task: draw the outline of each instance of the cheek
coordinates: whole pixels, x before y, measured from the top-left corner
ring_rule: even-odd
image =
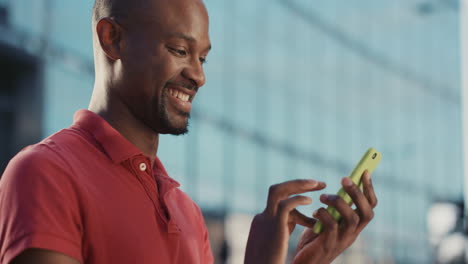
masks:
[[[152,40],[143,37],[138,32],[128,37],[128,42],[124,49],[124,55],[122,60],[125,64],[125,71],[129,73],[131,79],[135,82],[146,82],[152,77],[153,56],[152,56],[154,52],[149,44]]]
[[[142,56],[140,53],[134,52],[133,56],[129,56],[124,59],[126,60],[122,59],[123,69],[126,81],[131,83],[129,85],[134,87],[136,86],[140,86],[145,83],[150,79],[152,74],[151,69],[151,59],[146,56]]]
[[[133,46],[128,46],[124,68],[126,73],[125,77],[129,83],[129,85],[134,91],[134,95],[139,94],[140,99],[150,104],[154,104],[161,101],[162,92],[165,85],[168,81],[177,81],[181,79],[181,74],[183,67],[181,67],[182,59],[175,57],[168,52],[164,45],[156,45],[151,48],[140,43]],[[142,41],[144,44],[146,41]]]
[[[181,69],[177,63],[177,58],[173,58],[169,55],[170,56],[164,55],[166,56],[158,56],[153,57],[153,62],[151,67],[153,83],[161,90],[167,82],[172,81],[176,81],[180,79],[180,75]]]

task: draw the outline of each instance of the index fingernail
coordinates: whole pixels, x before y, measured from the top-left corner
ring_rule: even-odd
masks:
[[[308,181],[307,179],[307,183],[310,185],[314,185],[314,186],[318,184],[319,182],[315,180],[309,179]]]
[[[319,181],[315,181],[315,185],[313,186],[324,186],[325,184],[325,182]]]

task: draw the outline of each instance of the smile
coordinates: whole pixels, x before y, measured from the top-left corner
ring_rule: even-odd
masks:
[[[185,102],[187,102],[189,101],[191,96],[181,91],[176,89],[168,88],[168,93],[174,97],[175,97]]]

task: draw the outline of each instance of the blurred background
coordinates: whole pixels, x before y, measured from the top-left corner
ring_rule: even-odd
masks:
[[[463,161],[460,23],[460,3],[456,0],[323,0],[205,0],[210,16],[210,31],[213,48],[205,67],[207,82],[197,97],[188,136],[162,136],[158,154],[171,176],[181,183],[182,187],[203,209],[217,263],[242,263],[251,218],[265,208],[268,187],[272,184],[298,178],[311,178],[327,182],[326,192],[335,193],[339,188],[340,178],[349,174],[369,146],[376,147],[384,156],[373,177],[379,202],[374,219],[356,242],[334,263],[464,263],[466,243],[463,227]],[[0,173],[4,169],[9,159],[23,147],[36,142],[71,124],[74,111],[87,107],[94,81],[91,24],[92,0],[0,0],[0,154]],[[320,193],[310,193],[315,203],[299,210],[308,215],[321,206],[318,198]],[[294,231],[290,249],[294,250],[301,228]]]

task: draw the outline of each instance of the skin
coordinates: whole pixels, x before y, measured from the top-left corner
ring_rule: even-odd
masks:
[[[28,249],[23,252],[10,263],[13,264],[36,263],[34,264],[53,264],[57,263],[57,264],[61,263],[66,264],[79,264],[79,261],[75,259],[65,255],[52,251],[40,249]]]
[[[118,2],[118,10],[93,22],[94,48],[96,74],[95,85],[89,109],[98,114],[153,161],[157,151],[159,140],[159,134],[184,134],[187,130],[190,107],[184,106],[170,93],[171,88],[190,94],[192,102],[197,92],[205,83],[203,63],[211,47],[208,31],[208,15],[205,7],[201,0],[137,0],[133,1],[113,0]],[[268,264],[285,263],[290,235],[297,224],[311,228],[317,220],[302,215],[294,208],[311,203],[310,198],[300,195],[291,197],[291,195],[324,189],[325,183],[310,180],[295,180],[271,186],[265,211],[257,215],[253,220],[246,249],[245,263]],[[355,211],[340,198],[333,195],[322,196],[321,200],[324,204],[333,206],[344,216],[339,225],[322,207],[315,216],[324,224],[324,231],[318,236],[306,229],[298,245],[293,264],[320,264],[329,263],[352,244],[362,230],[373,217],[373,209],[378,203],[368,174],[364,174],[364,192],[353,184],[347,185],[345,179],[342,184],[356,205]],[[79,261],[57,252],[40,249],[28,249],[15,258],[12,263],[19,264],[30,263],[75,264]]]
[[[175,99],[168,94],[168,88],[177,89],[190,94],[193,100],[199,88],[205,84],[205,77],[203,69],[203,62],[211,48],[208,31],[208,15],[203,2],[195,0],[142,0],[134,1],[119,0],[119,7],[125,11],[126,17],[105,17],[93,23],[96,79],[89,109],[103,118],[154,162],[159,140],[159,134],[176,134],[186,131],[189,112],[185,112],[174,103]],[[77,260],[59,253],[40,249],[28,249],[14,259],[12,263],[19,264],[27,263],[70,264],[80,263]]]
[[[149,157],[154,158],[158,146],[159,134],[180,134],[186,131],[190,112],[178,107],[175,98],[168,93],[169,87],[190,94],[192,101],[200,87],[206,83],[203,68],[203,63],[211,47],[208,31],[208,14],[202,2],[194,0],[146,0],[146,5],[132,9],[123,17],[103,18],[95,25],[95,47],[96,81],[89,109],[101,116]],[[133,1],[126,1],[128,6]]]
[[[337,195],[322,195],[320,199],[325,204],[335,207],[342,216],[342,220],[338,224],[325,209],[321,208],[314,213],[315,219],[300,214],[295,208],[300,205],[311,204],[310,198],[298,195],[291,197],[291,195],[324,189],[325,183],[312,180],[294,180],[270,187],[267,206],[264,212],[255,216],[250,231],[246,252],[245,263],[270,264],[284,264],[287,256],[289,238],[296,225],[300,224],[307,227],[300,238],[293,260],[293,264],[329,264],[356,240],[359,234],[372,219],[374,215],[373,210],[377,204],[377,199],[370,178],[370,174],[366,171],[363,175],[363,191],[346,177],[342,179],[343,188],[349,194],[356,206],[355,210]],[[316,219],[321,220],[325,230],[319,235],[314,234],[312,229]]]

